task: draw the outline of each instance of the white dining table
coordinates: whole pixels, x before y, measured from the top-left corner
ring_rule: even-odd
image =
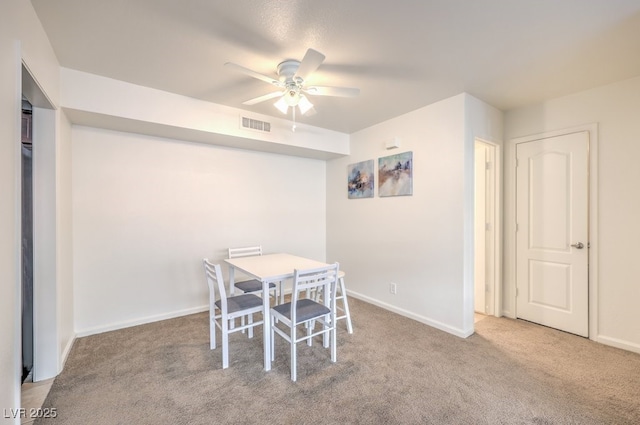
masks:
[[[238,270],[262,282],[263,314],[264,321],[263,330],[264,358],[264,370],[269,371],[271,367],[270,344],[271,346],[270,335],[270,308],[269,285],[272,282],[278,282],[293,278],[295,269],[301,270],[305,269],[325,267],[330,264],[306,258],[284,253],[277,253],[275,254],[270,254],[236,258],[223,260],[229,265],[229,276],[230,294],[234,293],[235,271]]]

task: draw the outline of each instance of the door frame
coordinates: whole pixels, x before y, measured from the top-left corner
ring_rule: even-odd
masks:
[[[588,302],[588,315],[589,339],[595,340],[598,334],[598,262],[599,254],[598,229],[598,124],[594,123],[552,131],[549,131],[511,139],[506,143],[505,167],[507,178],[505,189],[506,198],[505,203],[505,277],[503,289],[504,294],[503,305],[503,314],[508,317],[516,318],[516,179],[516,148],[517,144],[579,132],[587,131],[589,135],[588,154],[589,158],[588,181],[588,233],[589,237]]]
[[[59,313],[58,309],[59,275],[57,246],[58,242],[57,228],[56,183],[56,111],[53,103],[42,89],[26,63],[22,61],[21,82],[22,93],[33,106],[32,124],[33,138],[32,180],[33,190],[33,346],[34,353],[32,374],[34,382],[45,380],[56,376],[61,371],[63,362],[59,349]],[[20,309],[18,309],[19,318],[17,322],[20,328],[22,320]],[[17,351],[21,350],[21,341],[16,347]],[[18,173],[22,172],[20,163]],[[20,259],[20,269],[22,268],[22,259]]]
[[[478,143],[486,145],[493,151],[492,177],[492,197],[491,208],[493,213],[492,222],[494,226],[492,230],[492,245],[493,249],[492,256],[493,280],[492,284],[493,304],[493,316],[498,317],[502,316],[502,266],[503,262],[502,239],[502,186],[502,153],[500,144],[481,138],[474,138],[474,153],[475,147]]]

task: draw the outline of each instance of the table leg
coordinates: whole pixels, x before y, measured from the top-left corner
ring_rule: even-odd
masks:
[[[229,267],[229,290],[230,296],[233,296],[235,291],[235,267],[231,265]]]
[[[263,336],[264,358],[264,371],[270,371],[271,367],[271,331],[270,308],[269,285],[269,281],[263,281],[263,296],[262,294],[263,302]]]
[[[235,278],[235,268],[233,265],[229,265],[229,296],[233,296],[234,295],[235,285],[234,286]],[[235,319],[230,322],[229,328],[230,326],[230,330],[235,328]],[[244,330],[241,332],[244,333]]]

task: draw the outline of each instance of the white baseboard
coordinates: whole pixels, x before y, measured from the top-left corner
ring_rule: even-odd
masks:
[[[347,289],[347,294],[351,297],[359,299],[382,308],[425,324],[451,334],[462,338],[466,338],[474,333],[473,329],[469,331],[453,327],[438,321],[411,312],[386,303],[380,301]]]
[[[509,310],[502,310],[501,313],[501,317],[505,317],[513,319],[516,319],[515,313]]]
[[[143,317],[132,320],[119,322],[91,328],[80,330],[76,330],[76,337],[82,337],[101,333],[130,327],[174,318],[188,315],[210,310],[208,304],[203,306],[180,310],[170,312],[151,316]]]
[[[67,360],[69,354],[77,337],[77,334],[74,334],[72,338],[70,338],[63,351],[61,354],[59,369],[58,374],[61,373]]]
[[[640,353],[640,344],[638,344],[627,341],[601,335],[597,335],[593,340],[600,343],[625,350],[637,353]]]

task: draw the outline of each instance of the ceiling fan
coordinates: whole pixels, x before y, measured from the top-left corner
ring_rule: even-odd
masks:
[[[316,111],[306,95],[349,97],[357,96],[361,90],[355,88],[306,85],[308,76],[316,71],[325,59],[323,54],[313,49],[309,48],[301,61],[288,59],[282,62],[277,66],[277,78],[269,77],[237,64],[229,62],[225,63],[225,66],[278,87],[277,91],[245,101],[243,105],[252,105],[275,98],[280,98],[273,104],[285,115],[291,106],[295,121],[295,107],[298,106],[301,114],[313,115]]]

